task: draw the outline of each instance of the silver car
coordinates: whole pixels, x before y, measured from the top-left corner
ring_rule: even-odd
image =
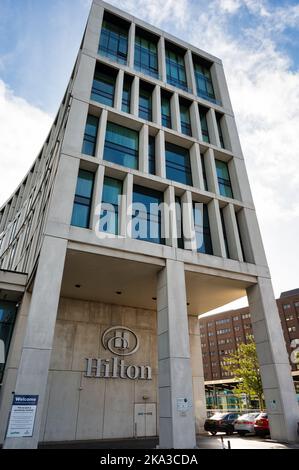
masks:
[[[260,413],[246,413],[248,414],[241,415],[234,423],[234,428],[237,433],[241,436],[244,436],[249,433],[254,433],[254,424],[255,420],[259,414]]]

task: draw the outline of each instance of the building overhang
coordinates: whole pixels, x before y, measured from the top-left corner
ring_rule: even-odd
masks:
[[[11,301],[19,301],[22,297],[25,291],[27,282],[27,274],[3,270],[0,270],[0,300]]]

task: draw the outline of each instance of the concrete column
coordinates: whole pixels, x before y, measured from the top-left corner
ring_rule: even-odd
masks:
[[[197,245],[195,232],[194,225],[194,221],[193,206],[192,195],[190,191],[186,191],[181,198],[182,214],[183,224],[184,246],[185,249],[197,251]]]
[[[211,107],[207,113],[207,121],[209,132],[210,140],[211,144],[212,144],[218,147],[221,147],[219,136],[215,112],[216,111],[212,108]]]
[[[88,103],[81,101],[82,100],[73,99],[71,105],[68,118],[65,132],[62,145],[61,153],[72,155],[79,157],[81,156],[84,135],[88,113],[89,108]]]
[[[190,156],[191,168],[192,172],[193,186],[199,189],[204,190],[205,190],[204,185],[203,173],[202,168],[200,150],[199,144],[195,143],[194,143],[190,150]]]
[[[131,237],[132,235],[131,223],[132,217],[132,213],[131,208],[132,210],[133,196],[133,174],[128,173],[123,183],[123,197],[121,202],[120,215],[120,235],[124,237]]]
[[[208,185],[209,190],[214,193],[218,195],[220,195],[217,175],[215,162],[214,153],[212,149],[208,149],[205,153],[204,156],[204,160]]]
[[[165,44],[165,40],[164,37],[161,36],[159,41],[158,44],[158,56],[159,72],[160,78],[163,82],[167,83],[166,64]]]
[[[212,199],[208,205],[208,210],[210,226],[211,235],[213,250],[213,255],[221,257],[226,258],[226,252],[221,220],[219,205],[218,199]]]
[[[100,35],[103,19],[104,11],[104,7],[101,6],[93,2],[90,13],[89,17],[86,31],[83,44],[83,50],[89,54],[95,55],[98,54],[99,45],[100,39]]]
[[[6,438],[4,444],[4,448],[9,449],[29,449],[37,448],[41,423],[43,407],[45,400],[46,388],[54,334],[60,292],[67,246],[67,240],[46,236],[44,239],[40,255],[32,296],[29,312],[26,334],[22,349],[21,359],[16,381],[15,394],[38,395],[39,399],[37,409],[33,436],[29,438]]]
[[[161,91],[160,86],[156,85],[153,91],[152,97],[153,103],[153,122],[160,126],[162,125],[161,108]]]
[[[160,421],[159,430],[160,438],[159,442],[160,448],[189,449],[196,448],[194,410],[192,386],[192,371],[190,357],[185,279],[184,263],[172,260],[166,260],[166,266],[158,275],[157,297],[158,315],[158,352],[159,386]],[[185,412],[179,411],[180,404],[185,398],[190,406]]]
[[[204,431],[204,422],[207,417],[205,393],[204,374],[201,343],[199,323],[198,317],[189,315],[188,318],[191,361],[192,370],[193,390],[193,397],[195,416],[195,425],[197,434]]]
[[[177,242],[177,223],[175,207],[175,191],[173,186],[168,186],[168,187],[164,194],[164,198],[165,208],[163,216],[164,219],[165,235],[166,244],[175,248],[177,248],[178,243]]]
[[[138,117],[139,115],[139,81],[140,83],[139,77],[135,76],[132,84],[131,95],[131,112],[133,115]]]
[[[85,101],[89,101],[91,96],[91,91],[93,82],[96,60],[88,55],[82,53],[79,61],[79,65],[77,74],[74,82],[73,95],[76,98]]]
[[[124,77],[124,71],[120,69],[117,76],[115,90],[115,94],[114,105],[117,110],[120,111],[122,110],[122,97],[123,93]]]
[[[195,95],[197,95],[197,90],[195,78],[194,68],[192,56],[192,53],[190,49],[188,49],[185,55],[185,64],[187,79],[188,87],[191,93]]]
[[[148,173],[149,171],[149,161],[148,157],[149,139],[149,130],[148,125],[143,125],[139,134],[139,171],[140,171],[144,173]]]
[[[170,101],[171,115],[172,126],[173,130],[177,131],[177,132],[181,133],[181,125],[180,110],[179,97],[177,93],[173,93],[173,94]]]
[[[263,245],[260,231],[255,210],[246,208],[243,208],[237,215],[239,224],[240,234],[242,241],[244,252],[245,259],[247,262],[252,263],[268,268],[267,261]]]
[[[253,205],[253,200],[250,186],[246,169],[244,160],[236,157],[235,157],[230,160],[229,165],[229,170],[231,182],[235,198],[240,200],[246,204]]]
[[[223,107],[232,112],[232,107],[230,99],[226,80],[222,63],[214,62],[211,68],[211,75],[215,93],[216,99],[221,102]]]
[[[201,126],[200,119],[199,111],[197,102],[192,102],[191,106],[190,107],[190,118],[192,131],[192,135],[198,140],[203,141]]]
[[[242,251],[239,235],[234,207],[233,204],[228,204],[223,210],[223,214],[226,232],[227,236],[227,240],[230,258],[242,262],[244,261]]]
[[[163,178],[166,178],[166,174],[165,153],[165,134],[163,130],[159,131],[156,137],[155,149],[156,151],[156,170],[157,176],[159,176]]]
[[[287,352],[281,324],[270,278],[258,278],[258,282],[247,289],[247,293],[253,331],[256,344],[267,411],[269,418],[272,439],[283,441],[298,441],[297,428],[297,424],[299,421],[299,409],[297,401],[292,377],[290,364]]]
[[[129,31],[128,46],[128,66],[133,69],[134,67],[134,63],[135,43],[135,35],[136,27],[135,23],[131,23],[131,26]]]
[[[105,109],[103,109],[99,120],[99,124],[97,138],[96,146],[95,159],[99,162],[103,161],[106,133],[107,127],[108,111]]]
[[[103,165],[99,165],[98,169],[95,175],[93,196],[91,210],[91,226],[92,230],[96,230],[97,227],[98,229],[98,223],[101,211],[101,206],[103,189],[105,172],[105,168]]]
[[[223,126],[224,138],[226,138],[225,142],[228,142],[228,147],[234,154],[235,155],[241,158],[243,158],[243,154],[236,124],[235,119],[233,115],[225,114],[224,118],[223,119]]]

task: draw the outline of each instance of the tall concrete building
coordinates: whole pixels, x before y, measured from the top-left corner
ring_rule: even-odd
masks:
[[[193,448],[205,417],[205,398],[198,315],[248,294],[273,438],[295,441],[299,413],[282,331],[221,60],[99,0],[94,0],[81,47],[65,96],[46,142],[28,174],[0,212],[0,293],[3,377],[1,390],[0,439],[5,448],[35,448],[41,442],[90,440],[159,435],[161,448]],[[29,411],[35,410],[23,434],[14,418],[19,403],[34,403]],[[151,206],[160,206],[161,210],[153,212]]]

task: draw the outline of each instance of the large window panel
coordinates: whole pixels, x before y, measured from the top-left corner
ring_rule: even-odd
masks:
[[[152,121],[152,91],[149,87],[142,83],[140,83],[139,98],[139,117],[148,121]]]
[[[119,205],[121,194],[122,196],[123,185],[122,181],[109,177],[105,177],[104,181],[102,199],[102,205],[100,219],[100,231],[117,235],[119,234]]]
[[[5,365],[8,355],[10,343],[15,323],[16,315],[17,311],[16,304],[11,302],[3,301],[0,300],[0,356],[1,360],[0,365],[0,383],[2,383],[3,376]],[[4,362],[1,361],[4,360]]]
[[[134,169],[138,169],[139,136],[138,132],[108,121],[107,127],[104,154],[104,160]]]
[[[130,76],[125,75],[124,80],[123,90],[122,101],[122,110],[123,112],[130,113],[131,109],[131,94],[132,80]]]
[[[189,150],[167,142],[165,145],[166,161],[166,175],[168,179],[182,183],[188,185],[192,185],[192,178],[190,158]]]
[[[97,66],[94,77],[91,96],[91,99],[100,103],[113,107],[114,103],[115,86],[116,78],[115,72],[102,66]]]
[[[96,146],[98,128],[99,122],[99,118],[95,116],[89,114],[87,118],[87,121],[84,136],[82,151],[82,153],[87,155],[94,156],[95,156]]]
[[[194,65],[194,69],[198,96],[203,98],[212,102],[216,102],[215,97],[214,89],[209,65],[204,62],[199,62],[195,61]]]
[[[133,204],[132,237],[136,239],[159,244],[165,244],[165,240],[162,238],[162,234],[161,219],[162,221],[161,213],[158,209],[160,204],[164,201],[164,196],[161,192],[135,185],[133,189]]]
[[[194,220],[197,248],[198,253],[213,254],[212,243],[210,229],[209,218],[208,213],[208,209],[206,204],[198,203],[194,203],[193,208]]]
[[[163,126],[171,129],[172,127],[171,115],[171,111],[170,96],[162,91],[161,94],[161,112],[162,124]]]
[[[152,40],[148,38],[144,37],[137,33],[135,40],[135,69],[156,78],[158,77],[158,63],[157,44]]]
[[[201,126],[202,136],[204,142],[210,143],[210,139],[208,126],[207,119],[207,109],[200,106],[199,105],[199,110]]]
[[[71,225],[83,228],[89,228],[90,224],[90,216],[92,197],[94,181],[94,174],[90,172],[84,170],[80,170],[78,177],[76,190],[73,211]]]
[[[181,129],[182,133],[188,136],[192,136],[191,122],[190,117],[190,109],[189,105],[186,104],[181,101],[180,104],[180,111],[181,125]]]
[[[188,91],[187,81],[185,67],[184,54],[176,51],[175,51],[170,48],[166,48],[166,62],[167,82],[173,85],[186,91]]]
[[[121,25],[115,24],[108,20],[104,20],[103,22],[100,41],[99,50],[99,54],[105,56],[125,65],[127,61],[128,47],[128,29]]]
[[[153,136],[149,136],[148,158],[149,160],[149,173],[155,175],[156,173],[156,158],[155,141],[155,137]]]
[[[225,162],[219,160],[215,160],[217,174],[219,189],[221,195],[226,197],[233,198],[233,194],[230,177],[229,173],[228,164]]]

